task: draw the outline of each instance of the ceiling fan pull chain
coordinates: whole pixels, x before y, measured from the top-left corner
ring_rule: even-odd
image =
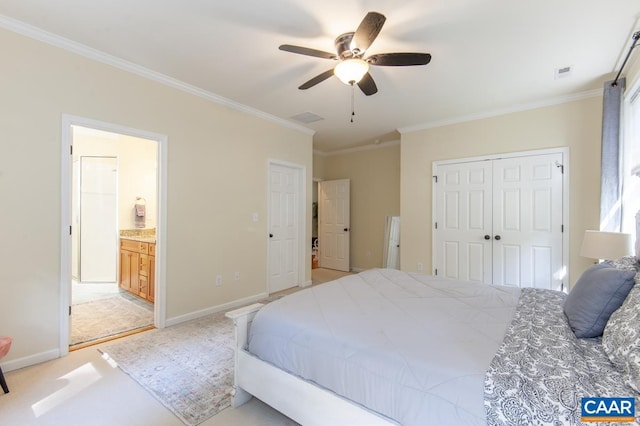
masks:
[[[355,91],[353,82],[352,84],[351,82],[351,117],[350,122],[353,123],[354,121],[355,112],[354,109],[354,91]]]

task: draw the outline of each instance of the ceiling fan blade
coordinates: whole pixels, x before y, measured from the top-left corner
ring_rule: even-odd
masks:
[[[376,12],[369,12],[360,24],[354,34],[353,39],[353,48],[358,50],[361,53],[367,50],[376,38],[380,32],[386,19],[384,15]]]
[[[285,51],[293,53],[299,54],[316,57],[335,60],[338,59],[336,54],[318,50],[304,47],[297,46],[285,44],[280,46],[279,45],[279,49]]]
[[[403,66],[426,65],[431,61],[431,55],[427,53],[387,53],[385,54],[373,54],[365,60],[371,65],[382,66]]]
[[[300,86],[299,87],[300,90],[305,90],[310,88],[318,84],[332,76],[334,73],[333,69],[329,69],[306,82]]]
[[[377,87],[373,79],[370,74],[371,73],[366,73],[362,79],[357,83],[359,87],[365,95],[370,96],[377,93]]]

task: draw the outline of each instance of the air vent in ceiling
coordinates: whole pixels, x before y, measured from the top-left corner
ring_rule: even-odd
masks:
[[[572,66],[564,66],[566,67],[557,68],[555,71],[555,79],[567,78],[567,77],[571,76],[572,72]]]
[[[307,124],[312,123],[318,121],[324,120],[324,118],[314,113],[310,112],[304,112],[291,117],[294,120]]]

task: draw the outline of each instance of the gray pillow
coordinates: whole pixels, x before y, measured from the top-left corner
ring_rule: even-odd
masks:
[[[611,314],[621,306],[634,284],[635,271],[618,269],[608,263],[601,263],[592,266],[584,272],[575,284],[564,303],[564,312],[575,335],[579,338],[596,337],[601,335]]]

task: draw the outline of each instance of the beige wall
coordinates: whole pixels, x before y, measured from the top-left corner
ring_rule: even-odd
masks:
[[[350,264],[355,271],[382,266],[385,220],[386,215],[400,215],[400,145],[396,143],[384,146],[338,154],[323,157],[324,179],[328,180],[337,179],[350,179],[351,189],[351,217]]]
[[[432,271],[432,163],[436,161],[493,154],[559,147],[570,147],[570,222],[568,229],[570,240],[570,282],[574,282],[589,265],[590,260],[579,256],[584,229],[597,229],[599,220],[601,114],[602,110],[602,96],[597,96],[572,102],[435,128],[404,133],[401,137],[402,150],[401,163],[401,215],[402,219],[401,234],[402,247],[401,256],[401,269],[408,271],[417,271],[417,262],[423,262],[426,271]]]
[[[230,108],[5,30],[0,30],[0,43],[5,59],[0,71],[0,197],[2,205],[0,227],[3,243],[0,252],[0,291],[3,307],[0,311],[0,333],[14,336],[14,346],[5,361],[18,359],[36,362],[57,352],[60,334],[61,304],[60,264],[61,260],[61,124],[63,114],[85,117],[168,136],[166,262],[166,314],[171,319],[266,292],[267,166],[270,158],[302,165],[306,168],[304,194],[311,194],[312,137],[307,133]],[[216,273],[224,276],[224,284],[220,288],[214,285]],[[310,235],[310,212],[304,226],[305,235]],[[242,273],[240,282],[231,280],[235,271]],[[310,280],[310,261],[305,270],[305,281]],[[259,222],[252,222],[252,212],[259,213]],[[310,246],[303,255],[310,260]]]
[[[313,157],[313,179],[320,180],[324,179],[325,173],[325,164],[327,156],[322,154],[323,153],[318,153],[314,152]]]

